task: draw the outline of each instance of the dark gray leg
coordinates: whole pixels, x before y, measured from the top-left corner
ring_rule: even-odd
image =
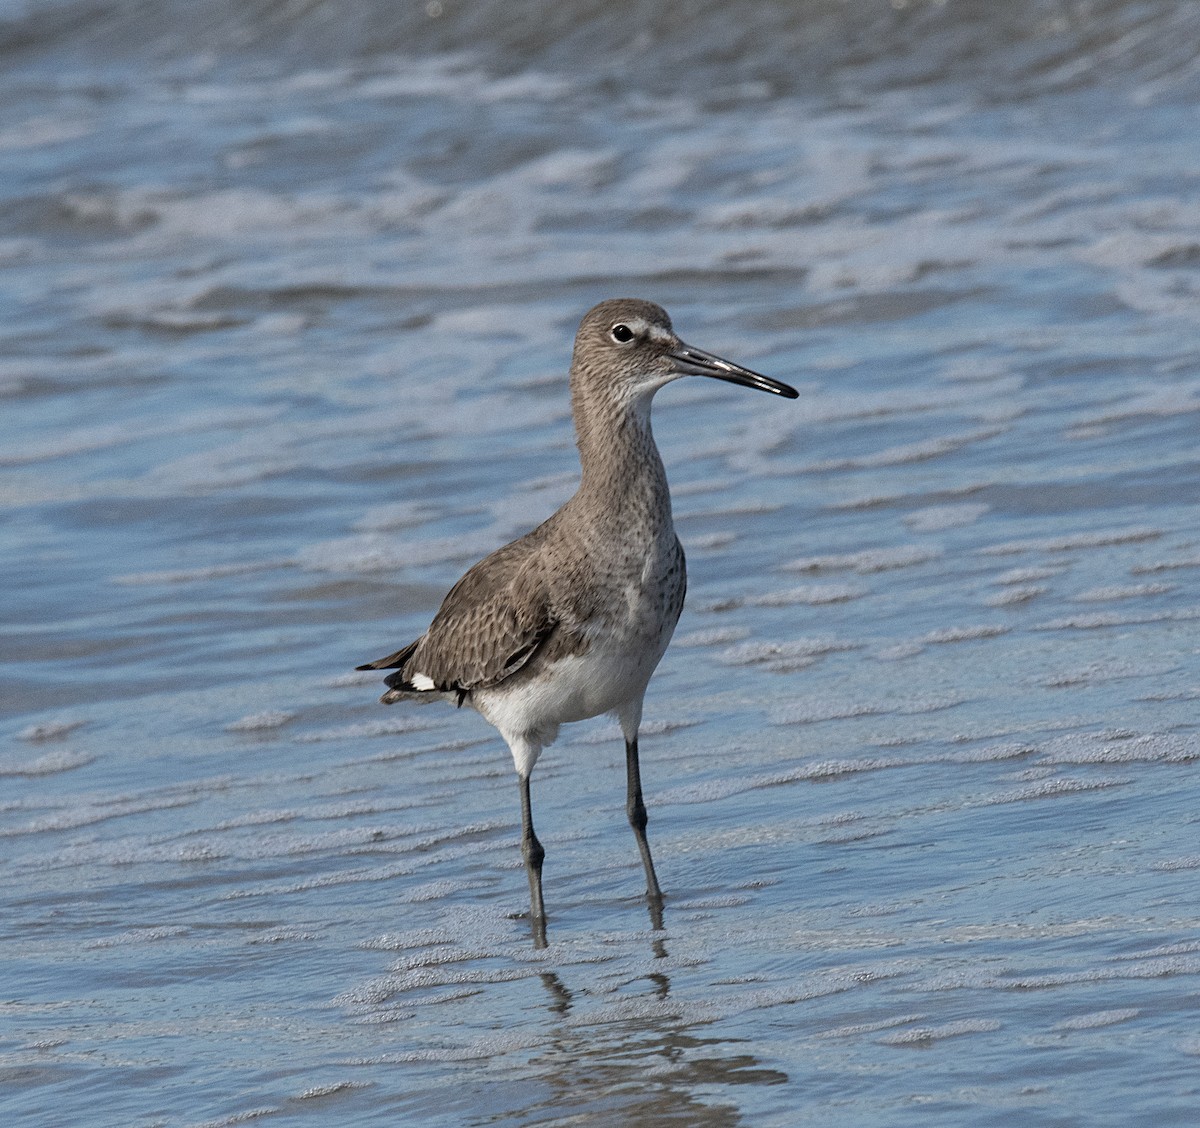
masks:
[[[638,753],[638,744],[636,739],[626,742],[627,770],[627,815],[637,841],[647,880],[647,895],[650,905],[655,928],[661,928],[661,910],[662,894],[657,880],[645,830],[648,821],[642,793]],[[659,914],[655,918],[655,908]]]
[[[545,852],[534,831],[531,813],[530,784],[529,775],[521,775],[520,782],[522,813],[522,852],[530,888],[531,918],[535,947],[542,948],[546,946],[546,922],[542,890],[542,868]]]

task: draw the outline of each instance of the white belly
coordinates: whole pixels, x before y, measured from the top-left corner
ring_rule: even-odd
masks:
[[[684,590],[683,561],[672,529],[667,525],[659,539],[661,550],[642,560],[637,571],[618,582],[609,574],[604,611],[572,629],[588,643],[585,651],[546,662],[536,659],[523,671],[491,688],[472,690],[471,701],[478,712],[500,731],[512,751],[518,772],[528,774],[542,749],[556,739],[560,725],[610,713],[616,714],[628,739],[635,739],[647,684],[667,648],[682,606]]]
[[[563,658],[527,678],[516,678],[491,689],[475,691],[472,695],[474,707],[510,741],[513,737],[543,746],[554,742],[559,725],[635,708],[640,717],[640,705],[650,679],[669,642],[671,631],[637,649],[594,644],[585,654]]]

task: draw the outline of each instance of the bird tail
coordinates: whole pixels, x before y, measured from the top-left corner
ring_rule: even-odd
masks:
[[[401,670],[413,653],[421,640],[417,639],[399,650],[385,657],[356,667],[358,671],[392,669]],[[389,678],[387,683],[391,685],[391,678]]]
[[[386,657],[355,667],[360,671],[392,669],[396,671],[383,680],[389,689],[380,699],[382,704],[392,704],[401,699],[407,694],[421,691],[405,677],[403,668],[411,657],[420,641],[418,639]]]
[[[435,692],[455,694],[460,707],[468,692],[458,686],[438,686],[428,676],[418,673],[409,676],[404,668],[422,640],[418,639],[403,648],[383,658],[355,667],[359,671],[391,669],[395,671],[384,679],[384,684],[390,688],[379,700],[384,704],[392,704],[409,695]]]

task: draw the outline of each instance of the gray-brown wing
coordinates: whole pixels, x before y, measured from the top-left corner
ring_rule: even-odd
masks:
[[[396,690],[458,692],[495,685],[523,667],[552,634],[558,623],[549,606],[536,557],[549,522],[498,550],[471,568],[450,591],[425,635],[394,653],[358,669],[396,669],[384,682]]]
[[[550,608],[536,558],[527,553],[508,553],[502,550],[473,567],[448,594],[434,620],[404,666],[405,680],[417,686],[463,691],[494,686],[522,668],[551,635],[558,623]]]

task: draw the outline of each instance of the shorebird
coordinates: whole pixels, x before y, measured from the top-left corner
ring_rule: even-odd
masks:
[[[686,375],[711,377],[793,399],[799,395],[794,388],[682,342],[663,308],[644,300],[616,299],[600,303],[584,315],[576,336],[570,374],[571,401],[582,472],[578,491],[542,525],[476,563],[452,588],[427,631],[408,645],[358,670],[391,670],[381,702],[391,704],[413,694],[441,694],[471,706],[499,731],[511,751],[520,786],[523,856],[530,889],[530,914],[535,943],[544,947],[546,918],[542,889],[543,848],[533,829],[529,779],[542,750],[556,739],[561,725],[608,713],[618,720],[626,745],[627,811],[643,864],[653,922],[660,927],[662,897],[646,835],[647,818],[640,778],[638,736],[647,684],[667,647],[685,601],[685,555],[674,530],[668,482],[650,425],[652,396],[665,385]]]

